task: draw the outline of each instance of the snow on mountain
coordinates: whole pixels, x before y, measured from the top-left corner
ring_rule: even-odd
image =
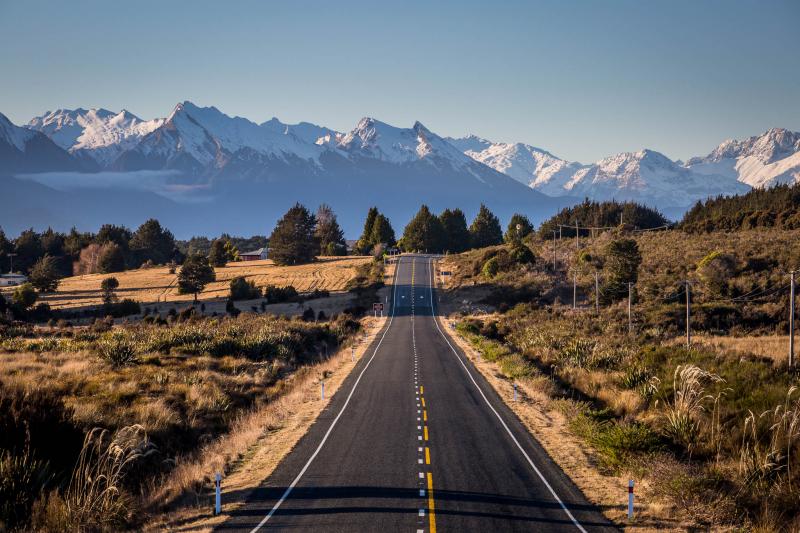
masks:
[[[19,172],[41,172],[53,170],[77,170],[80,166],[68,153],[59,147],[44,134],[14,125],[6,116],[0,113],[0,175]]]
[[[389,163],[402,164],[424,161],[437,165],[447,164],[456,169],[472,166],[472,161],[454,146],[429,130],[418,121],[410,128],[399,128],[366,116],[361,119],[354,129],[340,138],[336,146],[351,157],[370,158]]]
[[[726,176],[715,174],[702,175],[680,165],[660,153],[648,149],[637,152],[622,153],[604,159],[594,164],[577,171],[564,187],[568,194],[603,200],[607,199],[632,200],[659,206],[688,206],[698,200],[721,194],[735,194],[747,192],[750,187]]]
[[[45,134],[59,146],[78,157],[88,157],[102,167],[112,164],[121,153],[133,147],[145,136],[163,124],[164,119],[144,121],[126,110],[117,113],[103,109],[88,109],[79,108],[74,110],[61,109],[44,114],[31,120],[27,127]]]
[[[320,147],[306,142],[294,135],[286,135],[268,127],[263,127],[242,117],[230,117],[214,107],[199,107],[187,101],[177,105],[162,125],[143,138],[135,148],[123,154],[118,166],[124,169],[134,167],[155,168],[173,168],[195,172],[224,167],[234,158],[249,159],[253,161],[277,160],[284,161],[295,158],[311,162],[317,161],[322,151]]]
[[[769,187],[777,184],[796,183],[800,182],[800,133],[774,127],[761,135],[742,140],[727,140],[722,143],[707,156],[691,158],[687,163],[687,167],[700,174],[720,174],[736,179],[753,187]]]
[[[319,140],[327,138],[336,138],[340,133],[325,127],[307,122],[301,122],[297,124],[288,124],[281,122],[278,118],[274,117],[271,119],[261,124],[261,127],[285,135],[293,135],[304,142],[312,144],[324,144]]]
[[[19,151],[24,152],[26,144],[35,134],[35,133],[15,125],[4,115],[0,112],[0,140]]]
[[[446,138],[447,141],[473,159],[486,165],[548,195],[559,196],[567,194],[564,188],[569,179],[584,166],[579,163],[569,162],[561,159],[542,149],[521,143],[494,143],[476,136],[471,135],[463,138]]]

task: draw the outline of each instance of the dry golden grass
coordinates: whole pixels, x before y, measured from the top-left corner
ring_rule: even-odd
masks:
[[[789,339],[788,335],[757,336],[732,337],[728,336],[697,335],[692,338],[695,343],[709,346],[723,352],[728,352],[734,355],[744,356],[753,355],[771,359],[777,364],[785,364],[788,359],[788,353]],[[795,357],[800,356],[800,338],[795,336]]]
[[[231,431],[208,445],[198,453],[189,458],[179,458],[176,467],[161,487],[156,487],[150,496],[149,503],[154,506],[190,494],[199,486],[209,491],[214,471],[224,473],[222,500],[224,514],[212,517],[210,500],[199,498],[183,501],[189,504],[182,508],[172,508],[151,520],[144,531],[209,531],[226,520],[271,473],[308,430],[366,351],[385,322],[386,318],[363,318],[366,334],[356,346],[354,364],[351,360],[350,348],[346,347],[321,363],[300,370],[287,382],[283,394],[273,402],[245,414],[236,421]],[[319,399],[320,377],[325,376],[326,400]]]
[[[260,287],[267,285],[284,286],[292,285],[300,292],[316,290],[341,291],[355,275],[357,267],[370,261],[370,257],[322,257],[315,263],[296,266],[277,266],[270,260],[229,263],[226,267],[216,268],[217,281],[208,285],[198,297],[201,301],[227,297],[231,279],[241,276],[253,281]],[[169,267],[156,267],[147,269],[138,269],[113,274],[121,284],[116,292],[119,298],[129,298],[143,303],[164,302],[187,302],[192,300],[192,295],[178,294],[176,274],[169,274]],[[100,282],[111,275],[101,274],[91,274],[66,278],[61,281],[56,293],[44,296],[42,300],[54,308],[70,308],[99,305],[101,302]]]

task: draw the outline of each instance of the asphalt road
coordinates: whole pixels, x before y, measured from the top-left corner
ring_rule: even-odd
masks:
[[[219,531],[300,530],[333,532],[368,531],[609,531],[616,530],[559,469],[443,331],[434,318],[436,295],[432,287],[432,258],[424,256],[402,256],[396,270],[390,319],[311,429],[241,509],[220,527]]]

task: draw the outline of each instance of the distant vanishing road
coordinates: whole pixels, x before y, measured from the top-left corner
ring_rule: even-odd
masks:
[[[300,530],[332,532],[541,531],[612,531],[616,530],[547,455],[433,318],[436,310],[432,258],[425,256],[402,256],[397,266],[389,320],[322,414],[294,449],[252,495],[248,503],[217,529],[221,531]]]

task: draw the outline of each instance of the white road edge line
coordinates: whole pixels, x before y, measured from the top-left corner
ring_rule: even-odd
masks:
[[[430,289],[431,311],[432,317],[437,329],[448,345],[488,407],[494,414],[517,447],[521,452],[531,467],[576,527],[583,533],[587,533],[585,529],[573,515],[552,487],[513,434],[510,429],[491,404],[486,396],[478,385],[468,368],[439,326],[437,317],[434,311],[434,301],[433,296],[434,288],[433,265],[432,257],[429,261],[429,265],[431,285]]]
[[[400,264],[399,258],[394,273],[391,315],[389,319],[389,323],[386,328],[372,355],[358,376],[340,411],[334,419],[331,424],[320,443],[299,473],[292,482],[269,512],[251,531],[251,533],[257,532],[273,515],[287,498],[309,467],[323,447],[335,426],[347,407],[361,379],[378,352],[385,337],[391,327],[395,313],[396,299],[397,280]]]

